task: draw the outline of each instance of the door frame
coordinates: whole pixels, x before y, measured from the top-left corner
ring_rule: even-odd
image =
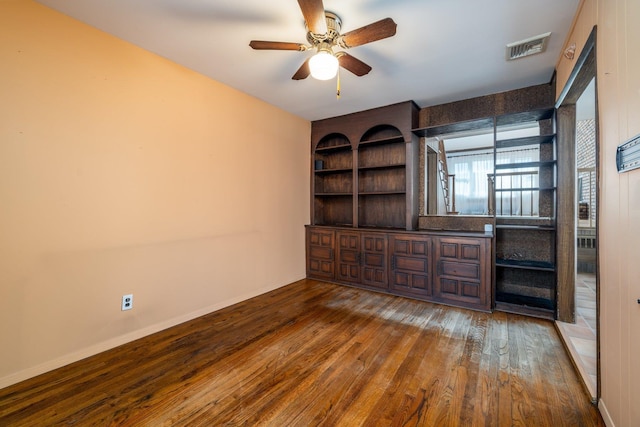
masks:
[[[600,342],[599,335],[600,291],[599,244],[600,238],[599,215],[601,199],[601,173],[599,149],[599,126],[597,90],[597,70],[596,39],[597,27],[594,26],[576,63],[566,84],[556,102],[557,116],[558,164],[563,165],[563,170],[558,172],[558,207],[557,256],[558,276],[557,299],[558,303],[557,320],[569,323],[575,323],[575,288],[576,272],[575,267],[576,245],[576,163],[575,154],[576,102],[593,79],[595,79],[595,101],[596,151],[595,156],[596,174],[596,298],[597,382],[596,398],[600,398]]]

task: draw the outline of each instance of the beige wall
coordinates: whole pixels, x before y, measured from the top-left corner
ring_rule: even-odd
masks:
[[[616,146],[640,133],[640,28],[640,2],[636,0],[585,0],[567,45],[576,42],[576,59],[593,26],[597,24],[597,77],[599,110],[600,166],[600,214],[599,218],[600,290],[601,399],[599,405],[607,424],[622,427],[640,426],[640,306],[637,302],[640,292],[640,169],[618,175],[615,160]],[[562,89],[573,66],[572,62],[562,58],[558,68],[558,91]]]
[[[304,225],[309,219],[309,153],[310,123],[48,9],[29,0],[0,0],[0,387],[305,277]],[[134,310],[120,311],[121,295],[134,293]]]

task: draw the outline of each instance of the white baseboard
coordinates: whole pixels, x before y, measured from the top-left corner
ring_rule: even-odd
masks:
[[[603,400],[601,398],[598,403],[598,408],[603,419],[607,427],[615,427],[615,425],[609,413]]]
[[[279,285],[261,288],[245,294],[203,308],[190,313],[173,318],[99,343],[65,355],[33,367],[22,370],[4,377],[0,378],[0,389],[1,389],[36,376],[48,372],[121,345],[185,322],[235,304],[274,290],[285,285]]]

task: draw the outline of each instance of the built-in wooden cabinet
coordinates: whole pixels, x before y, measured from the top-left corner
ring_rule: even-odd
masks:
[[[488,194],[486,223],[495,225],[494,255],[494,309],[545,317],[554,318],[557,301],[557,229],[556,225],[558,164],[556,152],[555,109],[550,107],[520,111],[488,117],[475,118],[448,123],[440,123],[412,130],[416,135],[429,141],[453,135],[480,134],[493,133],[493,172],[488,174]],[[468,297],[475,301],[474,283],[478,282],[472,263],[465,261],[464,269],[457,267],[458,275],[452,274],[451,263],[443,258],[451,258],[447,251],[461,255],[461,248],[454,244],[449,247],[442,242],[436,246],[437,274],[441,279],[434,282],[434,295],[436,299],[443,297],[463,303]],[[457,215],[446,215],[451,221],[443,221],[439,217],[436,227],[457,222]],[[423,217],[422,223],[428,223],[429,217]]]
[[[331,230],[319,228],[308,228],[306,230],[306,264],[307,276],[320,279],[333,280],[335,275],[335,263],[334,259],[335,247],[335,232]]]
[[[307,230],[307,277],[362,287],[430,301],[489,311],[495,309],[554,318],[557,305],[558,264],[563,265],[563,255],[555,248],[563,235],[558,232],[558,170],[555,127],[554,91],[552,85],[539,86],[421,109],[411,101],[313,122],[311,136],[311,222]],[[438,172],[434,154],[446,158],[444,145],[436,150],[434,142],[447,138],[493,133],[493,170],[486,172],[486,190],[480,195],[487,199],[486,208],[465,218],[454,208],[441,209],[437,184]],[[537,152],[536,157],[512,156],[515,151]],[[450,190],[442,184],[445,197],[454,192],[455,183]],[[424,214],[418,222],[419,203],[424,204]],[[422,166],[425,183],[421,188],[419,171]],[[421,160],[420,146],[425,146]]]
[[[386,289],[388,280],[387,273],[387,235],[379,233],[371,233],[342,230],[336,232],[336,255],[336,268],[336,281],[355,283],[374,288]]]
[[[492,299],[491,270],[491,245],[492,235],[481,235],[477,233],[433,233],[359,229],[317,226],[307,226],[307,277],[360,287],[414,298],[486,311],[490,311]]]
[[[432,296],[432,237],[422,234],[404,234],[396,233],[390,236],[390,243],[391,263],[389,287],[391,291],[398,294],[428,299]]]
[[[487,283],[491,283],[491,270],[486,266],[491,264],[491,239],[454,237],[437,237],[434,241],[435,252],[434,256],[435,268],[434,299],[444,303],[466,306],[473,308],[478,306],[487,307],[491,305],[490,293],[486,289]]]
[[[494,178],[496,231],[495,252],[495,308],[502,310],[554,318],[557,304],[556,244],[557,172],[555,125],[555,109],[547,108],[496,117],[496,134],[495,149],[497,154],[502,150],[527,150],[537,152],[539,156],[533,161],[496,164]],[[501,128],[509,129],[515,126],[527,126],[539,129],[539,135],[524,138],[504,139],[499,137]],[[527,198],[531,211],[523,207]]]

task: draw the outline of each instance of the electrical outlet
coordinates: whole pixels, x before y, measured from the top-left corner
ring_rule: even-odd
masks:
[[[121,307],[122,311],[129,310],[133,308],[133,294],[122,295],[122,305]]]

